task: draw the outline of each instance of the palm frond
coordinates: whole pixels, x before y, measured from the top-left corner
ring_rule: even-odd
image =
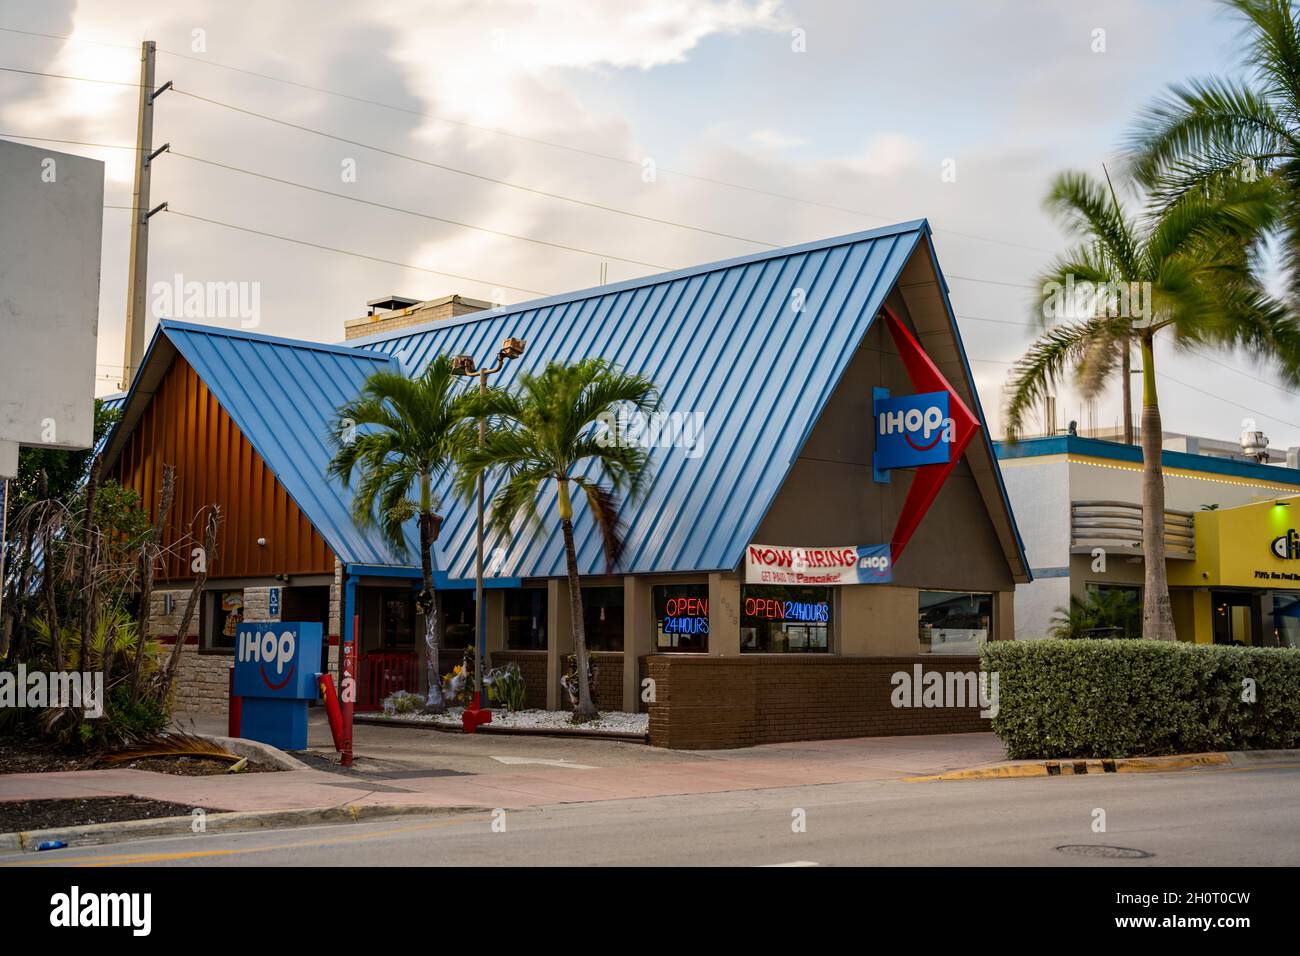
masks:
[[[1004,413],[1006,434],[1011,442],[1016,441],[1023,430],[1026,417],[1049,393],[1071,367],[1075,365],[1098,336],[1109,334],[1107,320],[1095,318],[1081,322],[1061,324],[1044,331],[1012,369],[1007,388],[1008,394]]]
[[[184,757],[213,759],[233,764],[242,759],[220,745],[200,736],[183,732],[165,732],[147,740],[105,755],[100,758],[103,763],[116,764],[150,757]]]

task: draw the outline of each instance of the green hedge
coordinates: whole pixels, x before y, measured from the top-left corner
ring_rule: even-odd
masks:
[[[998,674],[998,712],[991,724],[1013,759],[1052,757],[1117,757],[1214,751],[1300,747],[1300,649],[1252,648],[1138,640],[1047,640],[990,642],[982,648],[982,669]],[[1255,703],[1243,701],[1243,680],[1255,681]]]

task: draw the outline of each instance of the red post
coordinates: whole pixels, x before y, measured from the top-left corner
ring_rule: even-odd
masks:
[[[352,626],[351,640],[340,641],[341,661],[341,696],[342,738],[339,747],[342,754],[341,765],[346,767],[352,765],[353,759],[352,745],[353,737],[353,714],[357,693],[357,659],[356,650],[359,631],[359,615],[354,615]]]
[[[235,695],[233,691],[234,683],[234,670],[233,665],[229,671],[228,720],[228,736],[234,738],[240,737],[240,733],[242,713],[242,697]]]
[[[339,698],[332,677],[329,673],[320,673],[318,677],[318,683],[335,746],[338,751],[342,752],[343,721]]]

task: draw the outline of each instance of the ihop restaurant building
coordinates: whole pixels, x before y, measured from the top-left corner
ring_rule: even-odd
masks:
[[[662,396],[659,418],[622,417],[610,426],[648,449],[654,469],[643,496],[625,505],[626,549],[618,567],[608,571],[590,514],[577,507],[575,530],[589,645],[596,656],[598,704],[604,710],[650,710],[651,743],[675,748],[726,747],[781,740],[985,729],[977,708],[896,707],[890,700],[895,674],[977,670],[980,644],[1014,636],[1012,590],[1030,576],[926,221],[913,222],[499,308],[454,296],[424,304],[401,299],[350,326],[346,344],[331,345],[163,320],[106,446],[105,470],[156,506],[163,465],[176,467],[175,537],[203,503],[220,503],[225,516],[220,550],[189,633],[176,634],[190,584],[188,564],[175,557],[153,594],[152,620],[162,639],[189,641],[179,703],[181,709],[222,710],[236,627],[241,620],[315,620],[323,623],[333,668],[354,640],[360,708],[375,707],[394,689],[423,689],[423,628],[413,605],[419,574],[414,526],[405,560],[351,521],[349,491],[326,477],[328,421],[375,370],[417,373],[438,353],[490,361],[506,336],[527,340],[527,352],[493,380],[500,385],[549,362],[600,356],[654,380]],[[572,646],[563,548],[557,521],[542,530],[487,536],[486,642],[494,664],[518,661],[528,683],[528,707],[563,707],[560,679]],[[434,552],[445,672],[475,640],[475,518],[447,487],[439,489],[445,516]]]

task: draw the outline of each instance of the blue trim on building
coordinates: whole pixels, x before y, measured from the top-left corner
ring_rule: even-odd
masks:
[[[1034,578],[1068,578],[1070,575],[1070,568],[1066,566],[1064,567],[1034,568],[1032,571]]]
[[[1007,460],[1040,457],[1065,454],[1104,458],[1141,465],[1144,456],[1140,446],[1076,436],[1063,435],[1021,440],[1017,443],[995,442],[997,458]],[[1164,467],[1300,486],[1300,470],[1167,450],[1162,452],[1161,459]]]

